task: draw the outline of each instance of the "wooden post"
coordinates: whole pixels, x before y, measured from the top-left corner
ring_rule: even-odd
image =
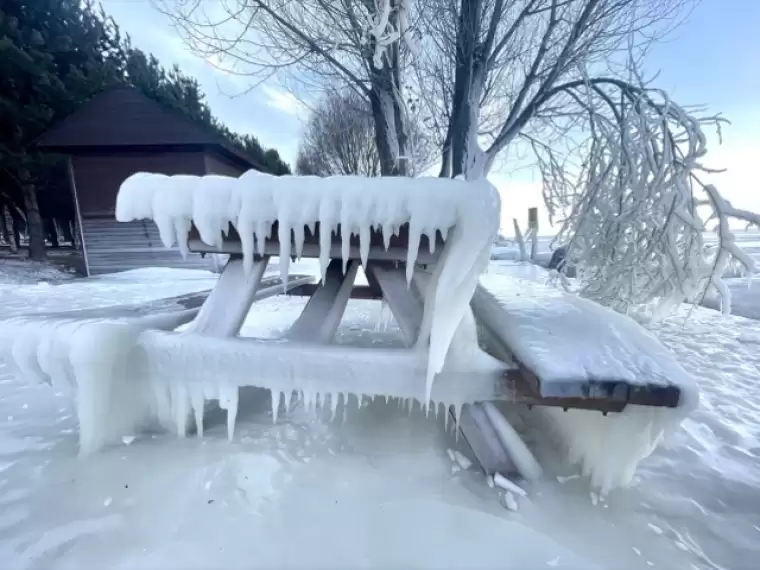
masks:
[[[535,259],[537,252],[537,245],[538,223],[538,208],[528,208],[528,229],[530,233],[531,237],[531,261],[535,261]]]

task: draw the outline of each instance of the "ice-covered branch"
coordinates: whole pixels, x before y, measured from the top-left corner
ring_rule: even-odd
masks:
[[[577,165],[551,148],[533,141],[533,147],[543,176],[545,200],[551,214],[561,216],[559,239],[567,244],[569,260],[576,265],[582,284],[581,293],[622,311],[655,301],[661,311],[687,300],[697,302],[710,290],[718,292],[724,311],[730,311],[730,295],[721,277],[731,263],[736,263],[750,273],[755,271],[754,261],[736,245],[729,223],[733,219],[760,227],[760,216],[734,208],[722,197],[715,186],[702,184],[697,175],[706,169],[701,165],[707,151],[704,125],[719,125],[724,120],[717,116],[699,117],[670,100],[664,92],[615,78],[586,78],[561,85],[551,91],[550,97],[562,97],[582,115],[589,138],[579,149]],[[714,245],[706,243],[707,224],[714,221],[718,240]]]

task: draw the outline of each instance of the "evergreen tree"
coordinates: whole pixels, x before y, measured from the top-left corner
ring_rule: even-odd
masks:
[[[0,212],[7,210],[13,220],[13,233],[17,235],[23,220],[29,236],[29,254],[32,259],[44,259],[46,233],[54,244],[57,240],[54,219],[66,228],[75,217],[65,167],[60,157],[38,152],[34,146],[35,139],[94,95],[111,85],[122,83],[134,85],[155,100],[176,110],[189,120],[215,132],[239,148],[267,170],[276,174],[289,173],[289,168],[274,150],[264,151],[254,137],[235,135],[213,117],[196,80],[185,75],[176,66],[167,71],[156,58],[132,47],[129,37],[122,37],[117,24],[100,9],[96,10],[92,0],[4,0],[0,5]]]

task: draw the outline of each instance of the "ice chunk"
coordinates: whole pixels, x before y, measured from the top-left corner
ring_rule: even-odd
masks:
[[[503,505],[508,509],[512,511],[517,511],[519,508],[518,504],[514,496],[511,492],[507,491],[504,495],[503,500]]]
[[[278,414],[281,400],[283,393],[278,390],[270,390],[271,398],[272,418],[273,424],[277,423]]]
[[[499,439],[503,446],[507,451],[517,470],[525,479],[532,480],[538,479],[542,475],[542,470],[539,463],[518,434],[492,402],[484,402],[483,407],[486,414]]]
[[[499,473],[495,473],[493,477],[493,484],[509,492],[513,492],[523,497],[527,495],[526,491],[514,483],[510,480]]]

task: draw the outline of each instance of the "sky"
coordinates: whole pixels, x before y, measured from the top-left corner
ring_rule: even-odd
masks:
[[[724,129],[722,145],[714,135],[708,136],[709,150],[706,165],[727,171],[710,179],[735,206],[760,212],[760,183],[756,178],[756,167],[760,159],[760,0],[702,0],[694,9],[686,22],[655,46],[647,61],[648,73],[659,72],[656,83],[681,104],[706,106],[711,112],[719,112],[733,123]],[[154,9],[148,0],[101,0],[106,11],[131,38],[134,46],[153,54],[167,67],[177,63],[186,74],[194,76],[199,82],[213,113],[234,131],[253,134],[264,146],[276,148],[287,162],[294,164],[299,140],[307,112],[291,94],[273,85],[260,85],[251,90],[245,78],[231,76],[192,54],[172,28],[167,18]],[[535,173],[524,170],[516,173],[506,164],[489,176],[502,195],[503,225],[509,234],[513,215],[524,227],[528,207],[539,206],[539,224],[544,229],[548,224],[540,193],[540,182]]]

